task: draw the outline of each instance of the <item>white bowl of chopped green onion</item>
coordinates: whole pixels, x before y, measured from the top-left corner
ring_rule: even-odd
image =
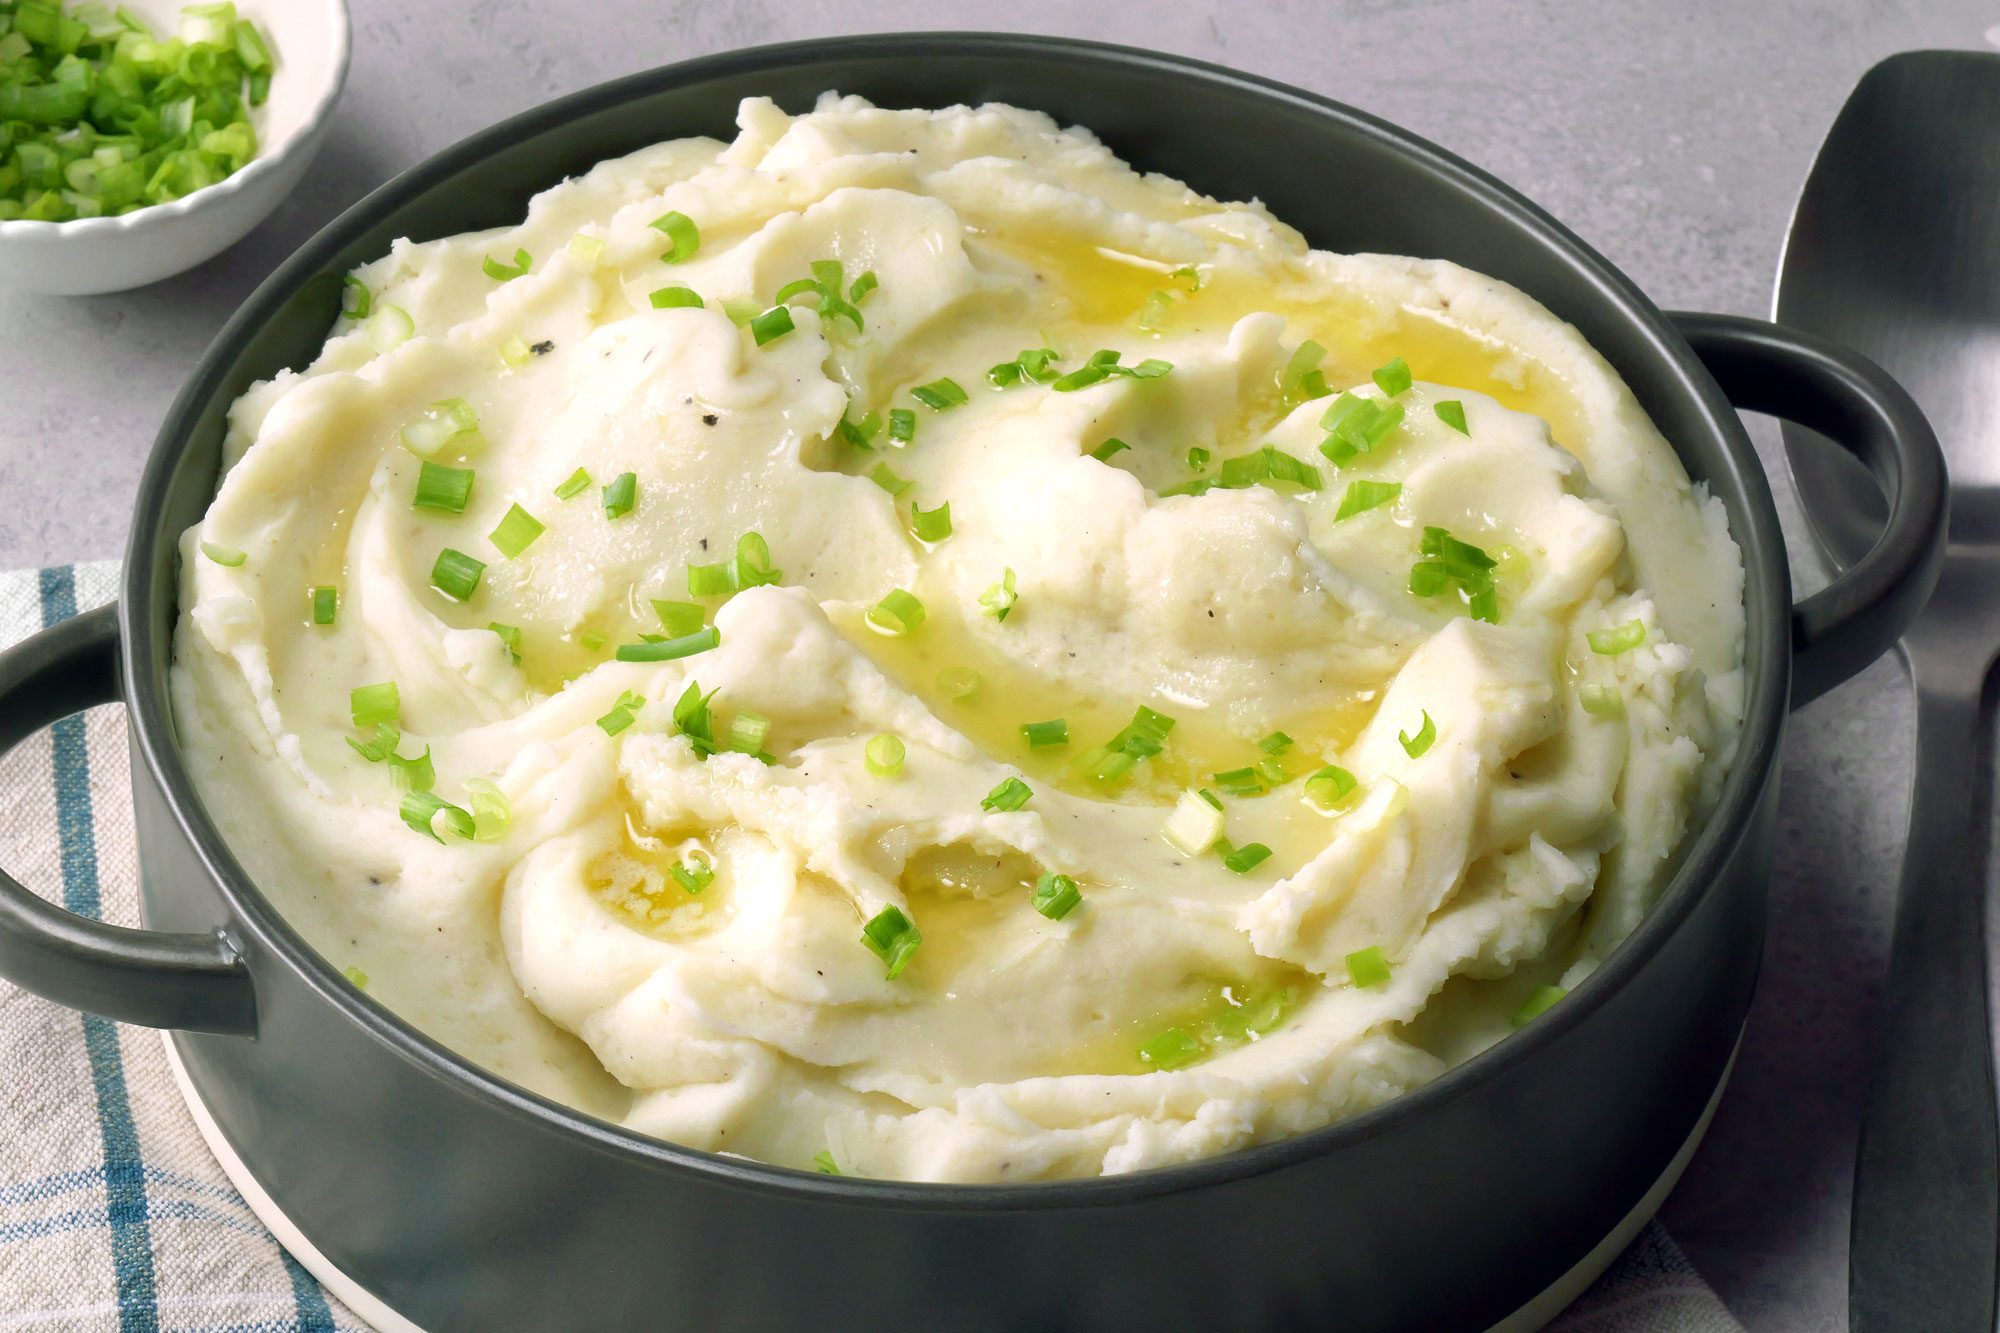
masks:
[[[189,4],[166,0],[128,0],[121,4],[31,0],[0,0],[0,286],[29,292],[76,295],[130,289],[173,275],[212,257],[252,229],[295,187],[323,139],[348,66],[351,30],[344,0],[244,0]]]

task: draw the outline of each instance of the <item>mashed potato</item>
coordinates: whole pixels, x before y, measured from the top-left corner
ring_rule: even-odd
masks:
[[[805,116],[748,100],[734,143],[680,139],[604,164],[537,197],[518,227],[395,247],[356,275],[354,302],[312,367],[256,386],[235,405],[219,494],[184,542],[174,703],[198,787],[252,876],[328,959],[423,1031],[520,1084],[654,1136],[794,1167],[923,1180],[1009,1181],[1120,1172],[1203,1157],[1318,1127],[1411,1089],[1528,1020],[1599,963],[1645,914],[1728,765],[1740,716],[1741,560],[1722,519],[1613,371],[1568,325],[1505,284],[1438,261],[1318,252],[1256,204],[1220,203],[1125,165],[1087,133],[1011,107],[894,112],[831,96]]]

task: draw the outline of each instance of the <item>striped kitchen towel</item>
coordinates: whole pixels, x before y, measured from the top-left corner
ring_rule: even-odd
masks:
[[[157,1033],[66,1010],[0,981],[0,1333],[10,1330],[253,1333],[365,1330],[366,1325],[324,1291],[250,1211],[207,1150],[172,1080]],[[0,867],[71,910],[122,925],[138,925],[136,856],[122,708],[113,704],[58,723],[0,760]],[[1735,1321],[1656,1222],[1553,1327],[1563,1333],[1742,1333]],[[115,596],[116,566],[107,562],[0,575],[0,647]]]

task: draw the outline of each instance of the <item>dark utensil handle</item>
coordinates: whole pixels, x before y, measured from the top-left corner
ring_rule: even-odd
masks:
[[[1945,554],[1947,495],[1944,463],[1935,435],[1914,400],[1891,376],[1865,357],[1825,339],[1765,321],[1729,316],[1678,312],[1670,316],[1735,408],[1782,418],[1818,432],[1853,453],[1870,469],[1889,501],[1889,519],[1882,534],[1866,555],[1821,590],[1797,605],[1792,612],[1792,704],[1796,708],[1857,673],[1896,643],[1931,595]]]
[[[256,1031],[254,992],[247,966],[221,933],[168,933],[113,926],[68,912],[35,895],[13,878],[0,871],[0,974],[23,988],[67,1006],[142,1025],[248,1035]],[[88,707],[118,700],[119,631],[114,606],[105,606],[48,628],[0,654],[0,755],[40,729]]]

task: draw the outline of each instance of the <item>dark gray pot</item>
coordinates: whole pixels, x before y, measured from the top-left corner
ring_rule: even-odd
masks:
[[[139,490],[121,605],[55,628],[0,656],[0,748],[82,705],[123,698],[129,710],[147,933],[81,922],[0,877],[0,973],[62,1002],[133,1022],[177,1028],[189,1076],[245,1165],[329,1260],[408,1317],[436,1330],[778,1327],[1475,1329],[1507,1315],[1563,1274],[1632,1210],[1688,1138],[1729,1060],[1759,964],[1785,708],[1843,679],[1892,644],[1930,589],[1942,549],[1942,466],[1929,431],[1902,390],[1862,359],[1807,337],[1741,319],[1663,316],[1626,279],[1541,211],[1475,169],[1388,125],[1303,92],[1195,62],[1080,42],[1012,36],[899,35],[812,42],[716,56],[642,74],[556,101],[471,138],[383,187],[320,233],[257,291],[211,348],[167,418]],[[1321,247],[1445,257],[1517,284],[1575,323],[1621,372],[1694,474],[1722,498],[1747,562],[1748,704],[1742,752],[1717,809],[1654,913],[1604,968],[1523,1033],[1397,1102],[1328,1129],[1217,1160],[1112,1179],[1013,1187],[944,1187],[826,1178],[711,1156],[636,1136],[521,1092],[432,1043],[352,988],[277,917],[224,846],[181,766],[166,694],[177,539],[212,496],[227,404],[252,382],[312,358],[337,311],[341,274],[403,236],[430,238],[515,220],[533,193],[606,157],[683,134],[729,135],[738,98],[763,93],[800,110],[830,87],[906,107],[1004,99],[1092,127],[1123,157],[1225,198],[1259,197]],[[1893,499],[1889,531],[1865,563],[1796,609],[1770,491],[1731,404],[1813,425],[1866,459]]]

